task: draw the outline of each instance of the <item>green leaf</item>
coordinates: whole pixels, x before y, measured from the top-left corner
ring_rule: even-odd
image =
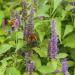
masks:
[[[66,27],[64,33],[64,37],[69,34],[69,33],[73,31],[73,26],[71,25],[66,25]]]
[[[55,75],[64,75],[62,74],[64,73],[60,72]]]
[[[37,30],[39,37],[41,44],[43,40],[45,35],[45,32],[43,32],[37,29]]]
[[[74,18],[74,29],[75,27],[75,16]]]
[[[19,71],[14,67],[9,67],[11,68],[7,68],[7,71],[6,69],[5,75],[21,75],[20,71]]]
[[[11,40],[10,42],[9,40],[9,45],[11,45],[13,47],[17,46],[16,45],[15,41]]]
[[[56,18],[56,30],[58,37],[61,43],[61,19],[60,18]]]
[[[73,33],[69,35],[64,39],[63,38],[63,43],[65,47],[68,47],[75,48],[75,34]]]
[[[74,75],[75,75],[75,67],[74,69]]]
[[[0,75],[4,75],[5,69],[6,71],[7,62],[5,60],[1,61],[2,65],[0,67]]]
[[[2,19],[4,18],[4,14],[3,11],[0,10],[0,27],[2,23]]]
[[[43,47],[39,48],[34,48],[35,52],[39,54],[41,58],[42,57],[47,57],[47,48]]]
[[[67,61],[68,65],[68,67],[73,67],[75,64],[75,62],[71,61]]]
[[[49,17],[47,14],[48,11],[50,7],[48,6],[50,5],[42,5],[44,6],[40,7],[35,15],[35,17],[40,16]]]
[[[33,72],[32,75],[40,75],[36,72]],[[27,75],[29,74],[25,72],[23,75]]]
[[[59,53],[56,58],[61,59],[62,58],[66,58],[68,55],[65,53]]]
[[[62,0],[54,0],[54,8],[53,13],[61,3]]]
[[[64,20],[66,15],[67,15],[67,11],[66,10],[62,10],[62,20]]]
[[[5,37],[0,37],[0,43],[4,43],[5,39],[6,41]]]
[[[0,35],[7,35],[7,34],[4,30],[0,29]]]
[[[2,44],[0,47],[0,54],[4,53],[10,49],[11,47],[11,45],[7,44]]]
[[[17,31],[17,38],[19,39],[23,39],[23,31],[19,31],[18,33]]]
[[[57,68],[57,61],[55,60],[51,60],[51,62],[48,62],[47,65],[49,68],[50,72],[54,72]]]
[[[51,73],[50,69],[52,69],[48,66],[42,65],[39,69],[38,67],[38,71],[42,73],[43,74]]]
[[[24,43],[24,41],[22,40],[18,40],[18,42],[16,46],[16,50],[18,50],[23,47]]]
[[[38,58],[39,57],[33,54],[31,58],[32,60],[32,62],[33,60],[35,64],[35,68],[38,69],[41,65],[41,60]]]
[[[42,66],[38,68],[39,69],[37,70],[43,74],[45,74],[53,72],[57,69],[57,61],[56,60],[52,60],[52,61],[47,63],[47,65],[42,65]]]
[[[51,60],[51,65],[53,70],[56,70],[57,68],[57,61],[55,60]]]
[[[75,60],[75,50],[70,50],[71,55],[71,59]]]

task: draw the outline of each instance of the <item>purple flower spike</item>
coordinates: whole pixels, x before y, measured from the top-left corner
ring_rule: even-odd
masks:
[[[31,62],[27,64],[27,69],[28,75],[31,75],[33,71],[34,67],[34,63],[32,62]]]
[[[62,64],[62,72],[65,74],[63,75],[68,75],[68,70],[67,63],[67,59],[65,57],[64,60],[63,58],[61,62]]]
[[[48,50],[48,54],[49,58],[54,59],[56,57],[58,49],[57,46],[57,40],[56,27],[56,22],[53,18],[51,21],[51,40],[49,41]]]
[[[19,20],[17,19],[16,18],[14,22],[15,28],[16,29],[20,28],[19,27]]]

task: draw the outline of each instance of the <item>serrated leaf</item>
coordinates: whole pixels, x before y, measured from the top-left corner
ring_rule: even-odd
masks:
[[[54,72],[57,68],[57,61],[55,60],[51,60],[51,62],[49,62],[48,61],[47,66],[49,66],[50,70],[49,68],[50,72]]]
[[[46,67],[45,65],[43,65],[37,69],[39,70],[38,71],[42,73],[43,74],[45,74],[53,72],[57,69],[57,61],[53,60],[51,62],[47,63]]]
[[[36,70],[37,69],[41,66],[41,61],[37,56],[33,54],[31,58],[34,62]]]
[[[62,0],[54,0],[54,8],[53,13],[55,11],[60,4]]]
[[[63,43],[65,47],[68,47],[75,48],[75,34],[73,33],[69,35],[64,39],[63,38]]]
[[[67,61],[68,67],[73,67],[75,64],[73,61]]]
[[[61,58],[65,58],[69,55],[68,54],[64,53],[59,53],[56,58],[61,59]]]
[[[64,32],[64,36],[62,37],[64,37],[69,34],[69,33],[73,31],[73,26],[71,25],[66,25],[65,31]]]
[[[38,67],[38,71],[42,73],[43,74],[51,73],[50,68],[50,67],[44,65],[42,66],[39,68]]]
[[[10,49],[11,47],[11,45],[7,44],[2,44],[0,47],[0,54],[4,53]]]
[[[48,11],[50,7],[48,6],[50,5],[43,5],[42,7],[38,9],[37,14],[36,12],[35,17],[40,16],[49,17],[47,14]]]
[[[9,67],[11,68],[7,68],[7,71],[6,69],[5,75],[21,75],[20,71],[19,71],[14,67]]]
[[[39,54],[41,58],[42,57],[47,57],[47,48],[43,47],[39,48],[34,48],[35,52]]]

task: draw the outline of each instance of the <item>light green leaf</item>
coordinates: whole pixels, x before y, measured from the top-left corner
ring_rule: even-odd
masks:
[[[0,54],[4,53],[10,49],[11,47],[11,45],[7,44],[2,44],[0,47]]]
[[[45,35],[45,32],[43,32],[39,30],[37,30],[39,37],[41,44],[43,40]]]
[[[55,75],[64,75],[62,74],[64,73],[60,72]]]
[[[69,60],[68,62],[67,60],[68,67],[73,67],[75,64],[75,62]]]
[[[71,59],[75,60],[75,50],[70,50],[71,55]]]
[[[2,43],[6,40],[5,37],[0,37],[0,43]]]
[[[47,14],[48,11],[50,7],[48,6],[50,5],[42,5],[44,6],[40,7],[35,15],[35,17],[40,16],[49,17]]]
[[[51,60],[52,69],[55,70],[57,69],[57,61],[55,60]]]
[[[39,54],[41,58],[42,57],[47,57],[47,48],[43,47],[39,48],[34,48],[35,52]]]
[[[74,18],[74,29],[75,27],[75,16]]]
[[[4,18],[4,14],[3,11],[0,10],[0,27],[2,23],[2,19]]]
[[[19,39],[23,39],[23,31],[19,31],[21,32],[17,32],[17,38]]]
[[[66,58],[68,55],[65,53],[59,53],[56,58],[61,59],[62,58]]]
[[[54,72],[57,68],[57,61],[55,60],[51,60],[51,62],[48,62],[47,65],[49,68],[50,72]]]
[[[24,41],[22,40],[18,40],[18,42],[16,46],[16,50],[17,50],[23,47],[24,43]]]
[[[38,67],[38,71],[42,73],[43,74],[51,73],[50,69],[51,70],[52,69],[48,66],[42,65],[39,69]]]
[[[21,75],[20,71],[19,71],[14,67],[9,67],[11,68],[7,68],[7,71],[6,69],[5,75]]]
[[[74,75],[75,75],[75,67],[74,69]]]
[[[62,37],[64,37],[69,34],[69,33],[73,31],[73,26],[71,25],[66,25],[65,31],[64,32],[64,36]]]
[[[61,19],[60,18],[56,18],[56,30],[58,37],[61,43]]]
[[[55,11],[60,4],[62,0],[54,0],[54,8],[53,13]]]
[[[41,65],[41,60],[38,58],[39,57],[33,54],[31,58],[32,60],[33,62],[34,60],[35,68],[38,69]]]
[[[68,35],[64,40],[63,38],[63,43],[65,47],[68,47],[75,48],[75,34],[71,33],[73,34]]]
[[[3,64],[0,66],[0,75],[4,75],[5,69],[6,71],[7,62],[5,60],[0,62]]]

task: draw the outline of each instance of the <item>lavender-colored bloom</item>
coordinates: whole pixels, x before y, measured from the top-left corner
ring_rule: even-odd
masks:
[[[20,26],[20,14],[17,10],[15,17],[16,15],[16,19],[18,19],[19,20],[19,24]]]
[[[21,1],[22,11],[22,19],[25,21],[27,18],[27,5],[25,0],[23,0]]]
[[[53,18],[51,21],[51,40],[49,42],[48,48],[48,52],[49,58],[54,59],[56,57],[58,49],[57,46],[57,40],[56,27],[56,22]]]
[[[75,6],[75,2],[70,2],[70,5]]]
[[[64,60],[63,58],[61,62],[62,66],[62,72],[65,74],[63,75],[68,75],[68,70],[67,63],[67,59],[65,57]]]
[[[24,35],[26,38],[30,35],[29,34],[33,33],[34,24],[33,23],[33,17],[32,19],[33,12],[31,10],[30,14],[31,14],[27,19],[27,20],[24,31]]]
[[[20,28],[19,27],[19,20],[17,19],[16,18],[14,22],[15,28],[16,29]]]
[[[33,62],[29,62],[27,65],[27,69],[28,75],[31,75],[34,69],[34,63]]]

